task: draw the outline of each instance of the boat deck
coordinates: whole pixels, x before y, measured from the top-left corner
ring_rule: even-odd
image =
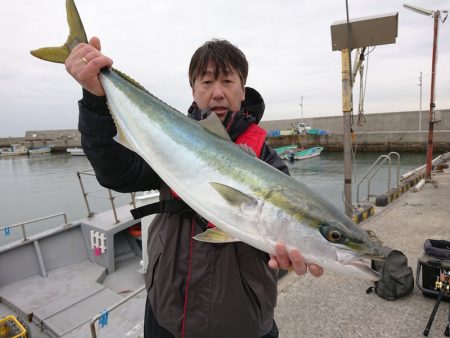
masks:
[[[101,231],[107,231],[117,238],[109,242],[109,251],[113,253],[114,267],[113,271],[108,273],[107,265],[97,264],[93,261],[107,257],[94,257],[52,269],[48,269],[46,278],[38,274],[1,286],[0,288],[0,316],[14,314],[26,319],[32,319],[31,327],[32,337],[71,337],[75,338],[91,337],[90,322],[94,317],[144,285],[144,278],[140,264],[141,257],[128,248],[124,229],[134,222],[131,218],[129,212],[129,205],[117,209],[117,214],[120,222],[116,224],[111,211],[97,214],[89,220],[85,219],[80,221],[80,227],[92,228],[94,224]],[[96,326],[99,336],[114,337],[124,337],[128,336],[139,337],[143,332],[143,326],[146,292],[142,291],[133,298],[111,312],[108,316],[108,325],[103,328],[99,328],[97,320]],[[41,238],[36,237],[42,250],[45,251]],[[75,244],[85,246],[82,242]],[[75,235],[71,240],[77,240]],[[76,231],[76,227],[71,231]]]
[[[91,337],[89,323],[93,317],[143,285],[144,281],[142,274],[138,273],[139,265],[138,259],[121,262],[114,273],[105,277],[105,269],[93,263],[87,261],[51,271],[46,278],[35,276],[0,288],[3,312],[0,307],[0,316],[11,314],[10,308],[23,317],[33,318],[32,336],[36,337],[40,324],[50,335],[76,338]],[[99,330],[107,337],[125,337],[128,332],[137,332],[136,338],[143,330],[143,320],[146,294],[144,290],[137,296],[110,314],[107,326]],[[42,333],[41,337],[49,337]]]

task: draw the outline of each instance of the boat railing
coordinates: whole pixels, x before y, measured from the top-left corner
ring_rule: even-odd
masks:
[[[387,191],[390,191],[391,187],[391,171],[392,161],[391,156],[394,155],[397,157],[397,187],[399,186],[400,178],[400,154],[396,152],[391,152],[387,155],[380,155],[370,168],[366,172],[360,180],[357,185],[357,191],[356,202],[358,206],[361,201],[359,196],[360,194],[360,186],[365,179],[368,178],[367,193],[367,200],[371,197],[370,193],[371,183],[373,178],[377,173],[386,161],[388,161],[388,172],[387,187]]]
[[[91,167],[91,169],[87,169],[82,171],[78,171],[77,174],[81,188],[84,200],[88,213],[87,218],[93,218],[94,214],[91,209],[88,198],[88,196],[100,198],[109,199],[110,201],[115,220],[115,223],[119,223],[119,220],[117,216],[117,209],[115,203],[115,195],[113,195],[112,190],[105,188],[108,193],[108,197],[96,195],[94,193],[104,189],[102,189],[88,192],[85,188],[85,185],[83,184],[82,175],[91,176],[95,177],[96,176],[94,171]],[[131,200],[130,204],[132,204],[134,208],[136,208],[135,197],[135,192],[131,193]]]
[[[91,337],[94,338],[98,338],[97,333],[95,325],[97,321],[102,320],[103,320],[102,325],[102,326],[106,324],[109,316],[109,313],[136,296],[145,289],[145,285],[143,285],[137,289],[127,296],[118,302],[114,304],[95,316],[94,316],[90,322]]]
[[[67,215],[64,213],[56,213],[58,214],[54,214],[47,216],[19,223],[7,226],[2,227],[1,226],[0,231],[6,233],[4,234],[9,234],[10,230],[17,227],[21,227],[22,233],[22,241],[24,242],[28,240],[27,236],[26,227],[28,224],[35,223],[45,220],[62,216],[64,218],[64,222],[63,226],[67,226],[69,225]]]

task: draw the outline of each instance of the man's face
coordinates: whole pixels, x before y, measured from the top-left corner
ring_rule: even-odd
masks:
[[[204,76],[196,78],[192,89],[194,101],[195,101],[199,109],[209,109],[217,114],[222,122],[225,118],[228,111],[236,112],[240,110],[241,103],[245,98],[245,92],[239,76],[236,70],[232,67],[230,67],[230,71],[227,75],[220,73],[217,79],[214,76],[212,64],[208,64],[207,70]]]

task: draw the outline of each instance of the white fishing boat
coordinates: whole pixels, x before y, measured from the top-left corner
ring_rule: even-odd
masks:
[[[8,148],[3,148],[0,155],[3,156],[15,156],[26,155],[28,154],[28,150],[27,147],[19,144],[13,144]]]
[[[67,148],[66,152],[73,156],[85,156],[85,154],[82,148],[76,147],[72,148]]]

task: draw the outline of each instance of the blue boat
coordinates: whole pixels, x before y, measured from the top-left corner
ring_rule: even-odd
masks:
[[[282,156],[286,154],[291,150],[295,151],[299,148],[298,147],[297,145],[291,145],[289,146],[285,146],[274,148],[275,152],[279,155]]]
[[[310,158],[319,156],[323,150],[325,148],[321,147],[312,147],[303,150],[297,151],[290,151],[286,154],[285,152],[281,157],[285,160],[302,160]]]

